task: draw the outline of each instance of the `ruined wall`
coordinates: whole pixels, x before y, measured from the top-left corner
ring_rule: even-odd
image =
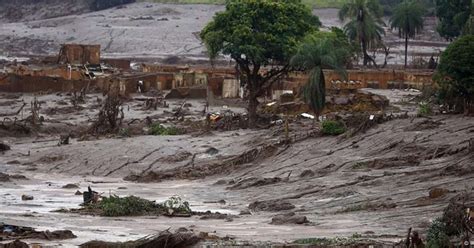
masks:
[[[0,91],[7,92],[43,92],[47,91],[52,92],[56,92],[63,91],[61,92],[79,91],[83,88],[88,86],[92,87],[96,86],[96,82],[93,80],[67,80],[62,78],[41,76],[18,75],[12,74],[0,76]]]
[[[100,64],[100,45],[93,45],[71,44],[64,44],[61,48],[59,55],[58,61],[61,63],[67,63],[76,65],[89,64]]]
[[[102,62],[115,68],[122,69],[120,70],[125,70],[127,71],[131,69],[130,65],[131,61],[128,59],[102,59]]]

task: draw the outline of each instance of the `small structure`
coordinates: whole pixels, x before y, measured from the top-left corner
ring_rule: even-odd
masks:
[[[96,65],[100,64],[100,45],[93,45],[71,44],[63,44],[60,51],[58,58],[58,63],[67,64],[80,65],[91,64]]]

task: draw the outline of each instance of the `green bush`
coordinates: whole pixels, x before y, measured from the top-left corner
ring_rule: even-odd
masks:
[[[444,222],[442,222],[441,218],[438,218],[433,221],[428,230],[427,235],[427,248],[439,248],[450,247],[449,238],[446,232],[446,226]]]
[[[104,197],[99,203],[99,207],[102,211],[102,215],[107,216],[135,216],[159,212],[162,210],[161,206],[152,201],[147,200],[139,197],[133,196],[121,197],[114,195],[108,197]]]
[[[420,103],[419,106],[418,114],[422,116],[427,116],[432,114],[433,112],[430,105],[427,103]]]
[[[338,135],[343,133],[346,131],[346,127],[345,126],[342,122],[331,120],[327,120],[322,122],[322,127],[321,132],[326,135]]]
[[[119,131],[118,135],[122,137],[130,137],[130,129],[128,128],[121,128]]]
[[[180,130],[178,128],[174,127],[166,127],[158,123],[153,123],[150,128],[150,129],[149,133],[152,135],[178,135]]]

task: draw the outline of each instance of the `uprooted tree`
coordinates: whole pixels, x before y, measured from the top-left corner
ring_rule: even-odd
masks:
[[[254,127],[257,120],[258,97],[262,96],[272,85],[275,81],[288,73],[291,69],[289,61],[300,41],[307,34],[317,30],[320,25],[319,19],[311,14],[311,10],[302,4],[300,0],[237,0],[227,1],[225,11],[216,14],[211,22],[201,31],[201,37],[206,45],[211,60],[221,53],[229,56],[238,64],[238,69],[241,74],[241,83],[248,91],[249,103],[248,107],[249,115],[249,126]]]

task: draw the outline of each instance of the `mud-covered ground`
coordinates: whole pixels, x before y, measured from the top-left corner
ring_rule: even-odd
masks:
[[[102,55],[106,57],[153,58],[165,58],[169,56],[177,56],[192,59],[206,59],[205,49],[198,36],[203,27],[210,21],[216,12],[224,10],[224,6],[216,5],[184,5],[149,3],[136,3],[96,12],[90,12],[75,14],[54,18],[43,19],[39,12],[37,18],[29,17],[8,23],[4,20],[0,28],[0,56],[58,55],[60,44],[69,43],[100,44],[102,49]],[[422,34],[417,36],[415,40],[411,41],[409,55],[410,61],[421,56],[428,60],[432,54],[436,57],[447,44],[434,32],[436,22],[435,18],[426,18],[426,25]],[[398,38],[398,32],[387,29],[384,40],[391,52],[388,58],[388,64],[399,65],[403,63],[404,42]],[[337,9],[315,9],[313,13],[319,16],[325,28],[342,25],[337,16]],[[379,54],[376,59],[379,64],[383,64],[384,54]]]
[[[228,236],[238,240],[288,242],[301,238],[318,237],[353,236],[356,232],[364,237],[379,240],[398,241],[405,237],[407,228],[412,227],[424,234],[432,219],[439,216],[450,199],[461,192],[474,189],[472,166],[474,162],[474,155],[469,147],[469,140],[474,138],[474,118],[455,115],[446,115],[397,119],[376,125],[366,132],[349,137],[305,136],[314,130],[312,120],[299,120],[290,124],[290,136],[299,136],[298,141],[290,144],[281,143],[284,128],[277,126],[262,130],[213,131],[209,133],[192,132],[184,135],[170,136],[137,135],[130,137],[105,137],[80,141],[78,137],[71,139],[71,144],[58,146],[59,134],[75,129],[70,126],[87,126],[97,111],[92,104],[98,96],[91,95],[81,111],[71,111],[57,115],[45,110],[63,105],[68,96],[44,95],[37,98],[45,103],[39,113],[45,116],[45,131],[40,135],[26,135],[22,137],[4,134],[0,141],[10,144],[11,150],[0,155],[0,172],[27,176],[27,180],[13,179],[7,182],[0,182],[0,213],[4,223],[34,227],[43,230],[70,229],[78,238],[59,241],[31,241],[41,243],[75,245],[94,239],[117,241],[135,239],[167,229],[187,228],[200,232],[213,232],[220,237]],[[233,219],[201,220],[197,215],[189,218],[149,217],[91,217],[77,214],[50,212],[62,208],[76,208],[83,198],[73,194],[78,190],[85,191],[88,185],[102,194],[133,195],[160,202],[173,195],[179,195],[189,202],[194,211],[215,211],[236,215]],[[166,118],[165,109],[142,111],[141,100],[128,102],[125,114],[125,121],[157,115],[163,122]],[[413,92],[393,90],[376,90],[385,96],[412,112],[416,105],[410,102]],[[15,96],[4,94],[1,102],[0,113],[8,113],[18,109],[23,99],[27,102],[31,100],[31,95]],[[308,224],[270,224],[275,215],[289,212],[308,217]],[[196,99],[185,118],[202,119],[198,113],[205,103]],[[79,184],[79,189],[66,189],[62,187],[68,183]],[[54,129],[53,123],[62,123],[70,128]],[[32,195],[34,199],[26,202],[21,199],[22,194]],[[180,100],[170,100],[170,110],[180,104]],[[28,105],[22,113],[25,117],[29,110]],[[222,106],[216,106],[214,111],[222,111]],[[236,112],[245,110],[238,108],[231,108]]]

